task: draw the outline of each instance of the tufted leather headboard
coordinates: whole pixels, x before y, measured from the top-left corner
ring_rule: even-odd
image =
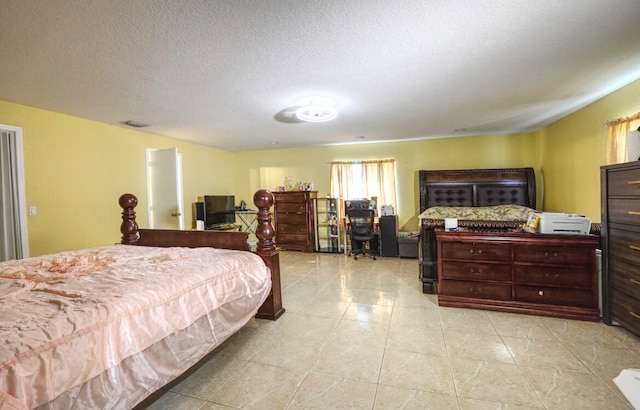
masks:
[[[536,208],[536,191],[535,176],[533,168],[512,168],[508,169],[481,169],[430,171],[419,170],[420,208],[420,213],[431,206],[459,206],[472,207],[513,204]]]

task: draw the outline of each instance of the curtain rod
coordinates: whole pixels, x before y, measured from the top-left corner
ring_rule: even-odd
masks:
[[[640,119],[640,112],[638,112],[634,114],[625,118],[618,118],[614,120],[607,121],[607,122],[602,125],[604,126],[612,126],[620,124],[620,123],[629,122]]]
[[[396,160],[394,159],[383,159],[381,160],[364,160],[344,161],[333,161],[327,163],[329,164],[350,164],[371,163],[393,162]]]

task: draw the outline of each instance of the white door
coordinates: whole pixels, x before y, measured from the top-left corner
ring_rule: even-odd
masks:
[[[147,183],[148,217],[149,229],[184,229],[183,195],[182,188],[182,168],[181,157],[176,148],[162,149],[151,149],[147,148]]]

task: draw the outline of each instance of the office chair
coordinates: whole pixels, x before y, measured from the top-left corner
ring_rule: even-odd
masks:
[[[354,208],[346,210],[347,214],[351,241],[351,254],[353,254],[355,260],[357,260],[357,254],[370,255],[374,261],[376,259],[375,255],[371,252],[370,245],[374,235],[374,210],[370,209],[357,209]],[[370,244],[368,249],[366,245],[367,241]]]

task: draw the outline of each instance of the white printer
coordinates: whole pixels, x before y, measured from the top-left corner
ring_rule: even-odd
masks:
[[[538,212],[534,213],[539,217],[539,222],[537,232],[545,234],[581,234],[585,235],[590,233],[591,220],[584,216],[572,214],[549,212]]]

